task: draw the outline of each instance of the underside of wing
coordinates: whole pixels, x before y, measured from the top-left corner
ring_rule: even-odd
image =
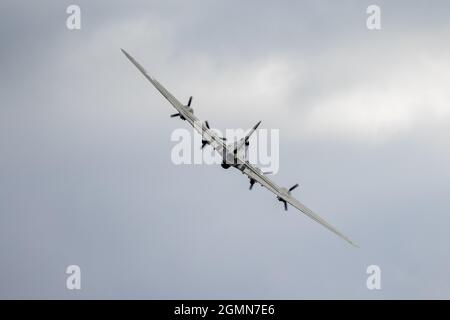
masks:
[[[258,169],[248,164],[246,170],[245,168],[243,172],[252,180],[259,183],[273,193],[278,197],[290,204],[309,217],[317,222],[343,239],[352,245],[357,246],[355,243],[315,213],[289,194],[284,191],[266,176]]]
[[[123,49],[120,49],[128,59],[145,77],[172,105],[172,106],[180,113],[176,115],[182,115],[182,119],[183,119],[190,123],[197,132],[203,135],[203,139],[208,142],[211,146],[220,152],[227,147],[222,138],[217,135],[212,129],[211,131],[207,122],[203,123],[193,114],[193,108],[188,109],[178,100],[157,80],[148,74],[144,67],[139,64],[130,54]],[[189,106],[192,98],[191,96],[188,106]]]
[[[334,233],[354,246],[358,246],[353,241],[339,231],[334,227],[327,222],[318,215],[298,201],[298,200],[289,195],[286,196],[282,198],[296,208],[306,215]]]
[[[129,61],[133,63],[136,67],[153,85],[179,112],[182,112],[183,104],[176,99],[171,93],[154,78],[148,74],[146,70],[127,52],[123,49],[121,49],[121,50],[129,60]]]

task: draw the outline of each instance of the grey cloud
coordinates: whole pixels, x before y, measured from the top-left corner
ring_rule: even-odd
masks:
[[[370,2],[292,1],[281,6],[276,2],[155,2],[101,2],[81,1],[83,24],[81,32],[69,32],[64,26],[66,1],[56,4],[50,1],[37,4],[2,2],[0,20],[2,44],[1,59],[0,156],[0,298],[448,298],[450,291],[448,275],[449,178],[448,115],[442,87],[448,49],[444,36],[448,30],[448,3],[442,0],[431,7],[425,1],[382,2],[383,30],[372,34],[365,29],[365,7]],[[171,130],[186,125],[168,118],[170,107],[121,55],[119,48],[124,46],[182,100],[193,94],[196,113],[220,127],[248,127],[261,118],[266,128],[280,128],[281,171],[273,178],[282,185],[301,184],[297,197],[362,245],[356,250],[292,209],[285,214],[275,198],[260,187],[248,192],[248,181],[234,172],[210,166],[175,166],[170,162]],[[363,127],[356,127],[352,135],[340,135],[325,122],[314,122],[307,115],[325,105],[337,105],[351,93],[369,96],[363,85],[384,89],[380,82],[393,78],[399,92],[408,92],[403,79],[424,71],[426,76],[416,84],[432,83],[430,111],[400,134],[367,136]],[[82,291],[76,292],[65,290],[65,268],[72,263],[82,267]],[[367,265],[378,264],[382,269],[383,290],[376,292],[365,289]],[[390,96],[378,90],[373,96],[385,103]],[[340,121],[345,114],[323,113]],[[418,66],[413,59],[424,57]],[[240,84],[250,85],[246,93]],[[385,65],[389,76],[379,69]]]

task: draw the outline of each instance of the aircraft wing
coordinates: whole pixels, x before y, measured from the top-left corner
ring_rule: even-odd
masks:
[[[191,112],[178,100],[157,80],[154,77],[150,76],[144,68],[127,52],[124,49],[120,49],[125,55],[136,67],[144,76],[147,80],[151,82],[156,89],[169,101],[172,105],[194,128],[198,132],[202,135],[202,139],[208,141],[209,144],[220,153],[222,153],[224,149],[228,149],[231,153],[228,146],[224,143],[223,139],[219,136],[204,123],[203,123]]]
[[[272,192],[277,196],[284,200],[312,219],[319,223],[323,226],[331,231],[351,244],[357,247],[357,245],[346,236],[339,231],[319,216],[277,185],[261,172],[261,170],[251,165],[250,163],[246,162],[245,167],[243,171],[247,176],[260,184]]]

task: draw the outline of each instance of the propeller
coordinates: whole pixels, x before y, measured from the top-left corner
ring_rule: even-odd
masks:
[[[203,149],[208,143],[208,141],[202,139],[202,144],[201,149]],[[208,121],[205,121],[205,125],[207,129],[211,129],[210,128]],[[189,101],[190,104],[191,100],[191,98]]]
[[[250,181],[250,185],[249,190],[252,190],[253,187],[256,181],[257,180],[255,180],[251,178]]]
[[[287,201],[277,196],[278,201],[283,202],[285,211],[289,210],[288,209]]]
[[[181,114],[179,113],[174,114],[170,115],[171,118],[177,117],[181,117],[181,119],[185,120],[185,118],[181,116]],[[188,101],[187,107],[191,107],[190,106],[192,102],[193,97],[191,96]],[[193,112],[192,110],[191,112]]]
[[[209,145],[209,142],[205,140],[202,140],[202,144],[201,149],[203,149],[208,143]],[[206,119],[205,124],[206,128],[209,129],[210,129],[210,126],[208,121]],[[222,140],[225,141],[228,140],[224,137],[218,137]],[[188,100],[191,101],[191,100],[192,99]]]
[[[287,201],[280,197],[277,197],[278,200],[282,202],[283,202],[285,211],[289,210],[288,209],[288,206]],[[284,189],[290,196],[290,192],[295,189],[300,185],[297,183],[287,190],[285,189]]]

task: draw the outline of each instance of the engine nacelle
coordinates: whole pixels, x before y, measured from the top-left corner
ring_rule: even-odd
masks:
[[[189,112],[193,114],[194,112],[194,111],[192,107],[188,107],[188,105],[186,108],[188,112]]]

